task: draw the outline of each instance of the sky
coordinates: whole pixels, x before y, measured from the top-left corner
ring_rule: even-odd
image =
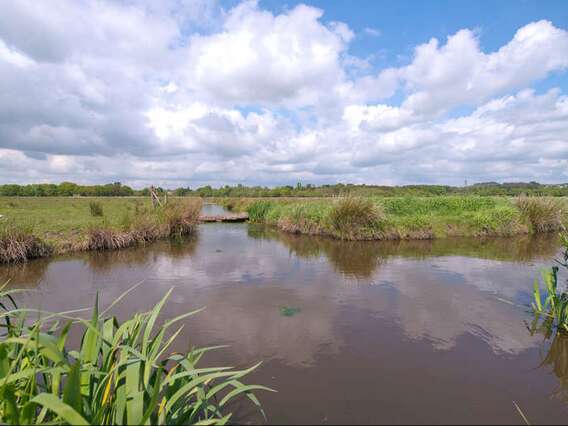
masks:
[[[377,0],[282,2],[271,0],[248,1],[230,0],[1,0],[0,19],[0,183],[74,182],[88,184],[119,181],[137,188],[152,184],[167,187],[237,184],[258,185],[353,183],[396,185],[411,184],[461,184],[488,181],[537,181],[545,183],[568,182],[568,8],[565,1],[381,1]]]

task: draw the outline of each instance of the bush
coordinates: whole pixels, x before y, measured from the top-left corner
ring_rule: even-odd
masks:
[[[260,408],[260,403],[251,391],[271,389],[260,386],[242,384],[241,379],[259,365],[240,371],[227,367],[200,368],[199,363],[203,355],[214,348],[195,349],[185,353],[168,353],[171,345],[184,326],[170,329],[180,321],[196,312],[185,313],[155,328],[156,322],[171,291],[149,312],[137,314],[122,324],[114,317],[104,317],[105,313],[129,291],[119,297],[108,309],[99,314],[98,297],[90,321],[72,317],[72,312],[48,315],[42,319],[32,321],[14,304],[9,291],[0,291],[3,311],[0,316],[4,330],[0,340],[1,379],[0,384],[0,422],[6,424],[226,424],[231,418],[231,413],[227,411],[227,405],[238,397],[246,397]],[[68,337],[77,327],[82,336],[79,348],[72,350],[68,343]],[[66,320],[66,324],[53,323],[54,319]],[[9,301],[14,307],[6,309]]]
[[[534,232],[552,232],[562,229],[562,223],[561,219],[562,215],[562,210],[560,204],[555,200],[551,198],[521,196],[516,200],[515,204],[529,224]]]
[[[91,201],[89,204],[91,216],[95,217],[99,217],[103,216],[103,208],[101,203],[99,202]]]
[[[383,212],[368,198],[347,197],[339,199],[335,202],[328,215],[328,221],[333,231],[342,239],[355,239],[367,230],[377,227],[384,218]]]

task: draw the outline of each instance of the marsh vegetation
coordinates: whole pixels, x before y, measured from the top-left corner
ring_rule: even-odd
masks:
[[[350,196],[326,199],[302,200],[290,198],[284,199],[217,199],[229,208],[248,212],[251,221],[275,226],[286,232],[331,236],[339,239],[350,240],[427,239],[453,237],[511,236],[520,234],[559,231],[568,221],[568,207],[566,199],[534,198],[523,197],[515,199],[492,197],[422,197],[364,198]]]
[[[0,337],[0,421],[5,424],[100,424],[227,424],[232,416],[228,408],[239,397],[247,398],[260,409],[260,403],[253,391],[272,390],[263,386],[243,384],[242,379],[260,365],[239,371],[229,367],[202,367],[200,360],[206,353],[219,348],[214,347],[193,349],[185,353],[172,353],[171,345],[184,329],[178,322],[198,312],[188,312],[159,324],[160,313],[170,295],[171,289],[150,311],[136,314],[122,323],[115,317],[106,315],[130,290],[126,292],[104,311],[99,310],[97,295],[90,321],[78,316],[82,310],[50,313],[18,308],[13,298],[15,290],[0,289],[0,322],[2,326]],[[81,334],[80,345],[73,347],[68,337],[75,331]]]
[[[167,205],[153,209],[148,199],[136,198],[89,199],[71,198],[13,198],[0,200],[0,211],[3,215],[0,224],[0,263],[24,262],[31,259],[56,253],[60,254],[72,251],[99,250],[112,250],[144,244],[163,238],[178,237],[192,233],[196,228],[203,200],[196,198],[173,199]]]
[[[564,233],[560,236],[564,249],[562,259],[557,260],[557,264],[550,269],[545,269],[541,271],[542,282],[544,289],[544,295],[543,297],[539,278],[535,279],[534,283],[532,307],[536,315],[535,325],[536,327],[542,316],[542,325],[550,330],[548,334],[558,331],[564,333],[568,333],[568,277],[563,280],[562,277],[568,270],[568,234]]]

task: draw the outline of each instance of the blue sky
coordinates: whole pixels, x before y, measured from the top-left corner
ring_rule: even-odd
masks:
[[[332,1],[280,2],[272,0],[122,0],[53,0],[48,3],[31,0],[4,0],[0,26],[0,182],[58,182],[64,180],[92,183],[120,181],[136,186],[159,184],[166,187],[235,184],[278,184],[347,182],[381,184],[446,183],[534,180],[545,182],[568,182],[568,11],[565,1]]]
[[[326,11],[322,19],[327,22],[336,21],[346,22],[358,35],[349,48],[352,54],[364,57],[379,52],[383,53],[376,62],[377,66],[385,66],[410,62],[415,46],[426,42],[433,37],[443,40],[463,28],[479,31],[481,48],[487,52],[493,51],[507,43],[518,29],[528,23],[545,19],[562,28],[568,28],[568,6],[565,0],[548,1],[482,0],[477,1],[443,0],[420,1],[414,0],[379,0],[333,1],[315,0],[307,3]],[[276,13],[289,9],[306,2],[290,1],[261,0],[259,4]],[[542,89],[557,86],[566,88],[568,77],[563,71],[552,76],[541,83]],[[380,31],[380,37],[372,36],[365,33],[366,27]],[[238,1],[228,1],[227,6],[235,5]]]

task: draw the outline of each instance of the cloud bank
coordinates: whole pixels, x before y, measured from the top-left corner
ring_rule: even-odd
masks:
[[[518,29],[506,44],[491,52],[482,51],[478,33],[465,28],[443,40],[432,39],[416,46],[408,62],[379,70],[349,51],[355,38],[373,36],[380,42],[380,29],[352,29],[346,23],[325,21],[325,11],[303,4],[275,14],[253,1],[245,1],[230,9],[202,0],[135,1],[55,0],[45,3],[31,0],[5,0],[0,19],[0,181],[20,183],[71,180],[88,184],[118,180],[138,187],[152,183],[167,186],[237,183],[262,184],[346,182],[396,184],[504,180],[568,181],[568,97],[559,89],[537,90],[538,83],[554,75],[563,75],[568,67],[568,31],[547,21],[532,22]]]

